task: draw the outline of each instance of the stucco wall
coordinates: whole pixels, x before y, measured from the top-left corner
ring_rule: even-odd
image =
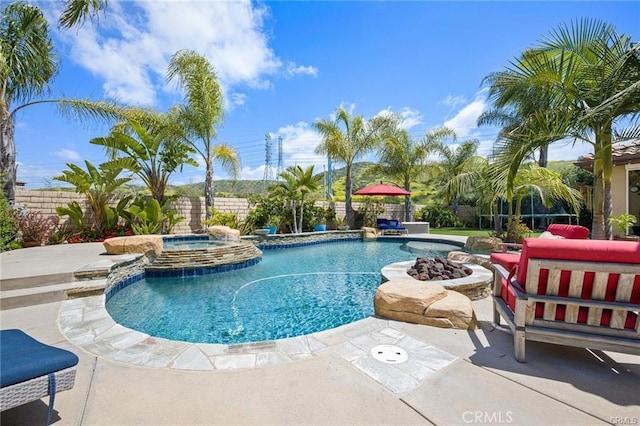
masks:
[[[612,171],[611,187],[612,189],[612,215],[614,217],[626,212],[626,171],[624,166],[615,166]]]

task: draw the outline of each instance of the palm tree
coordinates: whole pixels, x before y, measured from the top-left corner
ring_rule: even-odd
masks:
[[[509,203],[509,220],[513,219],[519,220],[521,216],[522,199],[530,196],[532,192],[536,193],[546,207],[551,207],[555,201],[562,200],[567,201],[573,209],[576,214],[580,211],[582,197],[580,192],[572,188],[564,183],[560,174],[546,168],[540,167],[534,163],[526,163],[521,166],[515,178],[508,187],[504,197]],[[512,212],[512,201],[515,201],[515,212]]]
[[[97,16],[98,12],[105,9],[107,6],[107,0],[65,0],[65,4],[58,21],[59,26],[63,28],[70,28],[78,25],[82,25],[88,16],[92,19]]]
[[[607,219],[611,213],[611,178],[613,163],[611,146],[614,140],[613,124],[624,117],[631,117],[632,128],[620,134],[637,135],[640,130],[637,119],[640,109],[640,46],[632,43],[629,36],[617,34],[614,27],[599,20],[583,20],[570,25],[562,25],[535,48],[529,49],[513,62],[512,67],[490,77],[492,99],[500,105],[517,105],[528,91],[533,94],[548,93],[549,108],[545,111],[537,111],[529,117],[525,132],[512,131],[512,142],[505,145],[508,150],[504,158],[511,158],[508,175],[513,177],[527,153],[552,141],[559,140],[567,137],[592,143],[594,150],[594,205],[592,234],[596,239],[611,238],[611,229]],[[532,135],[530,131],[535,125],[545,125],[539,136]]]
[[[150,191],[153,198],[157,200],[160,206],[165,206],[165,193],[169,178],[172,173],[186,164],[197,166],[196,162],[189,156],[194,152],[191,147],[183,143],[183,141],[172,136],[169,124],[148,129],[135,120],[129,120],[114,127],[107,137],[94,138],[89,142],[105,147],[112,158],[109,163],[131,171],[141,179]],[[165,115],[160,114],[156,117],[159,121],[168,119]]]
[[[235,179],[239,176],[240,170],[239,156],[233,147],[225,144],[212,145],[217,133],[217,129],[222,122],[223,114],[223,97],[214,68],[207,59],[190,50],[177,51],[173,56],[168,67],[167,80],[177,79],[179,87],[184,91],[184,103],[177,108],[184,130],[185,139],[203,159],[206,167],[205,184],[205,202],[207,219],[211,217],[214,203],[213,174],[213,160],[218,160],[227,173]]]
[[[287,200],[292,211],[293,221],[293,229],[294,233],[302,232],[303,228],[304,202],[307,195],[319,188],[322,179],[321,175],[313,176],[314,166],[310,166],[303,170],[299,165],[289,167],[278,176],[284,180],[278,182],[270,187],[269,190],[272,194],[284,196]],[[300,214],[298,219],[297,212],[299,206]]]
[[[445,127],[432,130],[427,133],[423,142],[423,146],[427,153],[433,153],[439,156],[440,160],[431,164],[437,178],[441,181],[443,185],[440,192],[446,202],[451,203],[453,212],[457,213],[458,202],[459,194],[468,188],[465,177],[471,175],[475,172],[478,159],[477,153],[478,141],[474,139],[468,140],[462,143],[459,147],[452,149],[444,140],[449,137],[455,142],[456,140],[456,133],[452,130]]]
[[[118,176],[123,169],[113,164],[102,164],[98,167],[94,166],[89,160],[85,160],[87,171],[76,165],[71,163],[67,163],[68,170],[64,170],[61,175],[55,177],[53,179],[68,183],[74,186],[76,192],[85,196],[90,207],[93,212],[95,227],[101,234],[104,230],[104,226],[106,218],[106,209],[109,203],[116,195],[114,191],[132,179],[130,178],[119,178]]]
[[[48,103],[55,103],[65,115],[83,120],[99,118],[117,120],[126,116],[127,108],[114,102],[65,99],[45,99],[39,98],[49,90],[49,81],[57,71],[57,66],[47,22],[42,12],[38,7],[22,2],[10,3],[3,9],[0,24],[0,172],[3,180],[3,190],[11,205],[15,200],[16,165],[16,150],[14,134],[14,121],[16,113],[24,108],[37,104]]]
[[[414,141],[409,132],[405,129],[399,128],[400,118],[396,117],[389,132],[384,137],[382,146],[378,154],[379,157],[378,164],[372,167],[373,173],[380,173],[394,181],[402,182],[403,188],[410,192],[411,190],[411,182],[417,181],[426,171],[426,163],[428,152],[424,144],[418,143]],[[410,222],[411,214],[411,200],[410,196],[405,196],[405,220]]]
[[[335,161],[344,163],[346,176],[345,189],[345,198],[346,220],[349,225],[353,225],[352,220],[352,178],[351,173],[354,162],[369,152],[380,143],[390,124],[390,118],[381,116],[376,117],[370,120],[366,120],[361,116],[352,116],[341,107],[336,110],[336,116],[335,120],[322,119],[315,122],[313,127],[320,133],[322,140],[314,152],[327,156]]]

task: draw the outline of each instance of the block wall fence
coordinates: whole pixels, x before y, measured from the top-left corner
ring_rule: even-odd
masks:
[[[92,214],[84,196],[75,193],[55,191],[33,191],[18,189],[16,193],[16,206],[25,208],[31,211],[39,211],[46,216],[52,215],[57,216],[55,208],[59,206],[67,206],[69,202],[76,201],[83,208],[86,225],[90,225],[92,221]],[[202,222],[205,218],[205,207],[204,197],[182,197],[171,205],[178,210],[178,215],[187,218],[174,228],[173,233],[178,234],[194,233],[202,230]],[[246,199],[240,198],[225,198],[215,197],[214,202],[214,208],[219,211],[227,213],[235,213],[240,220],[246,219],[249,209],[249,205]],[[385,212],[379,216],[402,221],[404,209],[404,204],[385,204]],[[344,202],[334,202],[337,217],[345,216],[345,207]],[[316,205],[328,207],[330,202],[317,201]],[[357,210],[361,207],[363,203],[353,203],[353,208]],[[412,205],[413,214],[423,206]]]

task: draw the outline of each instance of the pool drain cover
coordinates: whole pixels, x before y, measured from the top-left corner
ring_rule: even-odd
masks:
[[[391,345],[379,345],[371,348],[371,355],[377,360],[385,363],[392,364],[398,364],[406,362],[408,359],[408,355],[407,351],[397,346]]]

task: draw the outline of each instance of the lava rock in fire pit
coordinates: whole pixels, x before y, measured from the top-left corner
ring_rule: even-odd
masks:
[[[406,272],[412,277],[418,280],[425,281],[430,281],[447,280],[466,277],[472,274],[472,269],[460,264],[458,264],[442,257],[437,257],[433,259],[418,257],[416,263]]]

